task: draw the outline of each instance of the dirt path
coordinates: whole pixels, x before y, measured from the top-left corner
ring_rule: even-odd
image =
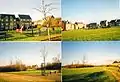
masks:
[[[112,73],[111,74],[115,77],[118,82],[120,82],[120,77],[118,76],[116,71],[113,71],[109,69],[105,68],[103,69]]]
[[[0,73],[0,78],[2,78],[11,82],[55,82],[55,80],[52,80],[42,76],[36,76],[22,75],[10,74],[4,73]]]

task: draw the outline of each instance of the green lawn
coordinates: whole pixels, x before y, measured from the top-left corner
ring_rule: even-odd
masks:
[[[111,41],[116,40],[114,41],[119,40],[120,40],[120,27],[112,27],[110,28],[106,28],[92,29],[86,30],[88,29],[81,29],[77,30],[65,31],[62,32],[62,40],[65,41]]]
[[[33,36],[32,34],[32,30],[24,31],[22,32],[24,33],[19,33],[14,30],[13,31],[9,31],[5,32],[7,33],[7,35],[6,41],[44,41],[48,40],[48,38],[47,31],[41,31],[41,32],[40,36],[39,33],[38,29],[34,29],[33,32]],[[60,41],[61,39],[61,29],[60,28],[56,28],[55,31],[52,31],[52,29],[50,29],[50,34],[51,40],[55,40]],[[5,41],[5,40],[3,37],[1,40],[0,38],[1,41]]]
[[[63,68],[62,73],[63,78],[63,82],[117,82],[116,78],[112,75],[112,73],[104,69],[111,69],[111,68],[107,67],[92,67],[90,68],[73,68],[69,69],[67,68]],[[113,70],[111,71],[115,72]],[[112,70],[113,69],[114,69],[113,67]]]
[[[26,71],[14,72],[8,72],[6,73],[12,74],[25,75],[41,75],[41,70],[28,70],[30,71]],[[56,71],[54,70],[46,70],[46,73],[49,73],[51,71]]]
[[[61,82],[61,74],[59,73],[54,73],[50,74],[49,72],[52,71],[58,71],[56,70],[46,70],[46,73],[49,73],[48,75],[44,76],[41,75],[41,70],[27,70],[29,71],[25,71],[13,72],[0,72],[0,82]]]

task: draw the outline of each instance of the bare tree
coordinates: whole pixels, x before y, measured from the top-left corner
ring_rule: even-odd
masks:
[[[83,60],[82,61],[84,66],[86,63],[86,55],[83,55]]]
[[[43,59],[43,64],[44,72],[42,73],[45,73],[41,75],[45,75],[46,71],[46,67],[45,69],[46,63],[47,52],[48,53],[46,50],[45,46],[39,51],[41,52],[41,56]]]
[[[10,61],[10,65],[12,65],[13,64],[11,59]]]
[[[53,3],[45,4],[44,0],[42,0],[42,4],[41,4],[40,8],[33,8],[36,10],[42,13],[44,17],[43,16],[43,20],[48,21],[47,24],[48,37],[48,38],[50,42],[50,30],[49,32],[50,22],[49,24],[50,19],[47,20],[46,17],[49,12],[50,14],[52,10],[57,9],[55,8],[50,7],[54,4]]]

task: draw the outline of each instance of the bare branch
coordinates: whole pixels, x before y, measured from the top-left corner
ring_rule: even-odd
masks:
[[[48,13],[55,9],[58,9],[56,8],[48,8],[50,9],[46,10],[46,13]]]
[[[42,55],[42,57],[46,57],[48,52],[46,50],[44,45],[43,49],[40,50],[40,51]]]
[[[48,7],[54,4],[52,3],[48,3],[50,4],[46,4],[45,7]]]
[[[43,11],[39,10],[41,9],[33,8],[34,9],[38,11],[43,13]]]

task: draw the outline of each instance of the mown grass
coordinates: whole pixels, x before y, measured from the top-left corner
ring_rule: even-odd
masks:
[[[41,70],[28,70],[30,71],[26,71],[14,72],[8,72],[6,73],[12,74],[25,75],[41,75]],[[56,71],[54,70],[46,70],[46,73],[49,73],[51,71]]]
[[[65,41],[111,41],[116,40],[114,41],[120,40],[120,27],[113,27],[109,28],[105,28],[93,29],[86,30],[88,29],[85,30],[85,29],[74,30],[68,31],[63,31],[62,34],[62,40]]]
[[[11,82],[2,78],[0,78],[0,82]]]
[[[116,80],[114,76],[109,72],[104,70],[104,67],[93,67],[89,68],[73,68],[69,69],[63,68],[62,73],[63,82],[116,82]]]
[[[29,71],[25,71],[13,72],[0,72],[0,82],[61,82],[61,74],[56,74],[54,73],[50,74],[49,72],[52,71],[58,71],[56,70],[46,70],[46,73],[49,73],[48,75],[44,76],[41,75],[41,70],[27,70]]]
[[[41,31],[40,35],[39,36],[39,31],[36,27],[33,31],[33,36],[32,34],[32,30],[31,29],[27,31],[23,31],[23,33],[19,33],[14,30],[10,31],[8,31],[6,32],[7,36],[6,41],[41,41],[48,40],[48,38],[47,31]],[[51,38],[56,37],[57,37],[57,40],[61,40],[61,29],[60,28],[56,28],[54,32],[51,28],[50,31],[50,36]],[[3,39],[0,39],[1,41],[5,41],[5,38],[1,38]]]

